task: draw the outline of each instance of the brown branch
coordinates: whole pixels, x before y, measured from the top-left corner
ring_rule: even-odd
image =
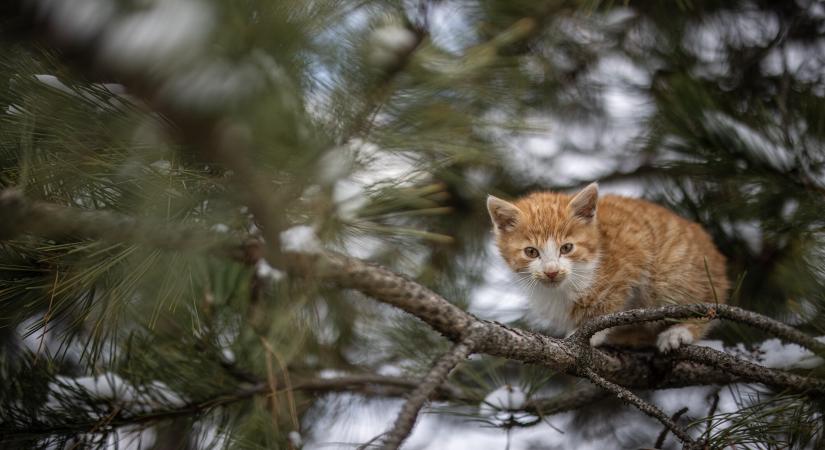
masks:
[[[663,445],[668,433],[671,430],[667,427],[664,427],[662,431],[658,437],[654,445],[654,449],[661,449]],[[670,419],[675,424],[681,416],[690,409],[687,407],[683,407],[672,415]]]
[[[678,426],[657,407],[639,397],[632,392],[625,388],[609,381],[600,376],[591,369],[588,368],[583,370],[583,375],[590,379],[594,384],[615,395],[618,399],[634,406],[642,412],[651,417],[657,420],[670,430],[684,443],[686,448],[692,448],[695,443],[685,430]]]
[[[746,380],[758,382],[781,389],[791,389],[797,391],[812,391],[825,394],[825,381],[817,378],[805,377],[781,370],[771,369],[710,348],[690,345],[674,350],[674,356],[678,359],[688,360],[710,365],[732,373]]]
[[[393,426],[385,435],[382,446],[383,450],[394,450],[398,449],[411,432],[419,413],[425,402],[429,400],[435,390],[445,382],[450,372],[458,364],[469,356],[476,346],[479,335],[476,331],[478,327],[469,328],[467,335],[463,337],[455,344],[451,350],[439,358],[427,375],[422,379],[420,384],[410,395],[399,413]]]
[[[635,309],[598,317],[584,324],[572,335],[567,339],[578,342],[586,342],[596,332],[612,327],[666,319],[679,319],[702,318],[709,319],[720,318],[750,325],[782,339],[788,342],[795,343],[817,354],[825,354],[825,344],[787,325],[760,314],[729,305],[708,303],[706,304],[675,305],[646,309]]]

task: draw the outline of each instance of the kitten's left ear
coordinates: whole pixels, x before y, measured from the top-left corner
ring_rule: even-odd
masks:
[[[569,207],[573,214],[573,215],[582,219],[589,223],[591,221],[595,218],[598,198],[598,184],[595,182],[588,185],[574,196],[569,203]]]
[[[519,219],[520,211],[516,206],[511,203],[496,197],[492,195],[488,195],[487,202],[488,211],[497,232],[503,231],[505,232],[513,230],[517,224]]]

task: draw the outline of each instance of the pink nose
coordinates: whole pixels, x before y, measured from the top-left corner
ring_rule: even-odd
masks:
[[[556,271],[551,271],[553,272],[544,272],[547,277],[551,280],[554,280],[558,274],[560,272]]]

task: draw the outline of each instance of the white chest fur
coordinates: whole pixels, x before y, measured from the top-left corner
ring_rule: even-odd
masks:
[[[575,328],[574,324],[570,317],[571,308],[579,294],[571,289],[565,289],[561,287],[551,287],[540,284],[529,291],[528,296],[528,309],[525,318],[533,329],[557,336],[565,336]]]
[[[594,260],[587,262],[570,264],[570,272],[567,278],[558,286],[547,285],[540,282],[527,292],[528,308],[525,318],[535,330],[557,336],[566,336],[576,328],[575,324],[570,315],[572,307],[578,299],[587,294],[596,280],[600,259],[598,255]]]

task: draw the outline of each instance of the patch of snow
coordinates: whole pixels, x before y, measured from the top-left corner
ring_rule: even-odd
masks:
[[[371,49],[368,57],[370,62],[378,66],[389,66],[399,61],[401,54],[410,50],[415,44],[417,40],[415,34],[408,29],[399,25],[391,24],[375,29],[370,36],[370,41]]]
[[[333,202],[335,203],[338,216],[343,220],[347,221],[355,219],[359,210],[369,202],[362,185],[350,179],[339,179],[334,185],[332,194]]]
[[[228,233],[230,229],[228,225],[221,223],[217,223],[219,224],[214,224],[210,229],[215,232],[220,233]]]
[[[233,364],[236,360],[235,354],[234,353],[230,348],[226,347],[221,350],[221,355],[223,360],[229,364]]]
[[[256,266],[256,274],[259,279],[269,280],[273,282],[277,282],[281,280],[286,276],[285,273],[271,266],[265,259],[262,258],[257,261]]]
[[[300,225],[288,229],[280,233],[281,244],[282,250],[286,252],[311,253],[319,253],[323,250],[321,243],[312,227],[307,225]]]
[[[810,369],[819,366],[823,364],[823,360],[811,352],[796,344],[792,344],[782,343],[779,339],[773,338],[761,343],[757,348],[760,353],[758,360],[763,366],[770,368],[795,369]],[[819,337],[818,340],[825,341],[825,337]]]
[[[303,442],[301,434],[297,431],[290,431],[288,434],[288,439],[291,445],[296,448],[300,448],[303,444]]]
[[[66,93],[74,95],[76,93],[56,77],[57,76],[46,74],[38,74],[33,76],[40,82],[52,88],[60,91]]]
[[[324,369],[317,373],[319,378],[326,379],[331,379],[340,377],[348,375],[343,371],[331,369]]]
[[[13,115],[19,115],[23,113],[24,111],[21,107],[15,104],[11,104],[7,106],[6,110],[6,114]]]
[[[170,161],[166,160],[158,160],[148,165],[163,175],[169,175],[172,171],[172,166]]]

